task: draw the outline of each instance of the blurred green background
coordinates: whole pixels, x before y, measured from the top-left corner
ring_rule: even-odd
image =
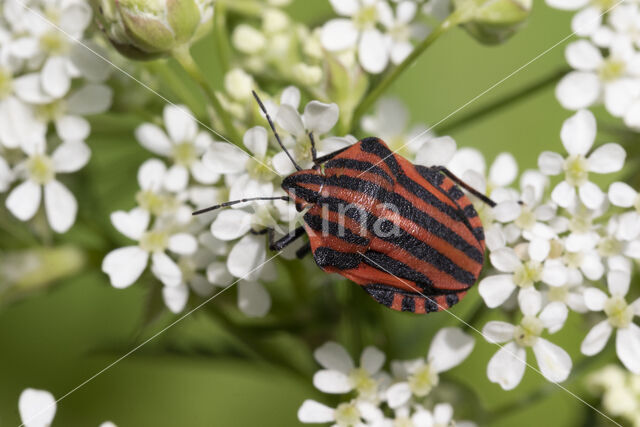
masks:
[[[17,405],[20,392],[27,386],[49,390],[58,399],[179,317],[159,310],[148,289],[156,285],[146,276],[127,290],[114,290],[99,269],[102,253],[128,242],[111,227],[108,216],[112,210],[132,208],[137,187],[136,169],[148,155],[133,138],[132,130],[140,120],[114,113],[93,119],[92,160],[71,187],[81,203],[78,223],[67,235],[54,237],[55,244],[80,244],[87,249],[87,268],[27,298],[5,301],[0,308],[0,425],[19,425]],[[247,357],[236,334],[221,326],[205,307],[179,323],[65,398],[59,405],[53,426],[92,426],[109,419],[119,426],[283,426],[298,425],[296,411],[305,398],[313,398],[333,405],[335,400],[314,390],[311,380],[315,368],[308,345],[296,339],[296,333],[273,334],[256,327],[247,338],[296,359],[297,372],[274,366],[258,357]],[[546,148],[561,151],[559,133],[561,122],[571,114],[556,103],[552,84],[465,125],[452,126],[460,119],[565,69],[564,42],[554,46],[570,34],[570,14],[548,8],[542,1],[536,1],[529,24],[507,43],[494,47],[481,46],[459,28],[444,35],[394,84],[389,94],[398,96],[409,105],[413,122],[434,124],[550,48],[548,52],[442,124],[461,146],[477,146],[490,162],[500,151],[512,151],[523,169],[535,166],[538,153]],[[464,384],[470,391],[455,404],[458,419],[484,413],[487,426],[558,426],[607,425],[582,403],[529,369],[517,390],[505,392],[486,378],[487,361],[498,348],[477,337],[476,348],[466,363],[441,377],[444,382]],[[458,320],[444,312],[422,316],[394,312],[377,305],[364,293],[334,276],[325,276],[321,282],[297,283],[301,288],[324,288],[321,292],[336,292],[345,305],[330,308],[336,319],[335,338],[355,353],[362,345],[375,344],[387,351],[389,357],[410,359],[426,355],[431,337],[440,327],[458,325]],[[575,365],[580,365],[579,343],[589,329],[572,317],[564,329],[550,338],[571,353]],[[298,0],[288,8],[293,17],[309,23],[321,22],[332,13],[327,1]],[[279,264],[280,281],[266,285],[271,293],[287,295],[292,274],[302,280],[301,270],[316,268],[310,259],[303,264]],[[213,38],[207,37],[195,47],[196,57],[218,88],[222,80],[215,61]],[[366,331],[367,315],[381,318],[391,341],[376,342],[374,331]],[[480,303],[476,288],[452,312],[466,319]],[[210,303],[233,315],[236,292],[232,289]],[[564,385],[591,402],[580,377]],[[479,329],[489,318],[500,316],[492,313],[475,322]],[[613,359],[606,352],[593,366]],[[611,139],[612,135],[599,134],[600,141]],[[277,313],[292,307],[274,306]],[[322,298],[308,303],[322,305]],[[178,100],[169,89],[169,99]],[[527,360],[536,366],[530,352]],[[532,403],[525,399],[535,393]]]

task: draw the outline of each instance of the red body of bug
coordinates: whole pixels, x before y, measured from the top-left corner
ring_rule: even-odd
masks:
[[[289,196],[277,198],[294,201],[297,211],[304,211],[304,226],[273,242],[273,230],[269,230],[271,250],[280,250],[304,234],[309,236],[309,244],[298,253],[303,256],[305,249],[310,249],[316,262],[323,270],[340,274],[360,285],[377,301],[394,310],[426,313],[449,308],[460,300],[477,280],[483,265],[485,244],[482,224],[471,202],[454,181],[490,205],[494,203],[461,181],[443,167],[426,167],[413,164],[401,156],[393,153],[379,138],[366,138],[346,148],[317,159],[313,148],[314,168],[303,170],[291,159],[298,171],[283,179],[282,186]],[[214,206],[194,213],[200,213],[248,200],[244,199]],[[277,140],[282,145],[273,125],[267,116]]]

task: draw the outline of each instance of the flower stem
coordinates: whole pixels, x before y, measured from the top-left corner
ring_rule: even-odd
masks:
[[[516,102],[520,101],[557,82],[570,71],[570,68],[562,67],[545,76],[541,79],[526,86],[518,89],[486,105],[481,107],[443,125],[438,127],[438,133],[443,135],[468,125],[486,116],[502,110]]]
[[[383,78],[380,82],[360,103],[355,109],[351,123],[353,124],[357,123],[364,113],[369,110],[372,106],[388,88],[391,84],[397,80],[399,76],[413,64],[423,52],[437,40],[440,36],[459,23],[462,15],[456,10],[444,20],[417,46],[407,58]]]
[[[173,55],[182,67],[196,82],[202,89],[206,95],[211,105],[217,116],[221,119],[225,132],[232,142],[236,143],[240,141],[240,137],[232,123],[231,119],[227,112],[222,106],[214,91],[209,84],[191,54],[188,45],[174,50]]]

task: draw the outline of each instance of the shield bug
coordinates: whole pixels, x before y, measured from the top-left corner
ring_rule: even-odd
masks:
[[[296,252],[299,258],[311,252],[316,263],[324,271],[338,273],[358,284],[378,302],[394,310],[425,313],[447,309],[458,302],[477,280],[483,266],[485,245],[483,227],[476,211],[460,186],[488,205],[495,206],[494,202],[468,185],[442,166],[428,167],[413,164],[403,157],[392,152],[381,139],[373,137],[363,139],[352,145],[321,157],[317,157],[313,135],[309,133],[313,163],[312,169],[302,169],[285,148],[262,102],[254,91],[254,96],[266,117],[277,141],[296,168],[296,172],[284,178],[281,186],[288,195],[279,197],[262,197],[230,201],[194,212],[195,215],[240,203],[256,200],[284,200],[293,202],[298,212],[302,212],[304,224],[275,241],[273,228],[257,232],[268,234],[270,250],[281,250],[306,234],[310,240]]]

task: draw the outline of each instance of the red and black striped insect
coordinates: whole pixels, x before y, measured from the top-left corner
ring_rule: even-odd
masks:
[[[382,140],[374,137],[366,138],[350,146],[317,158],[313,136],[309,134],[314,167],[303,170],[284,147],[272,121],[255,91],[254,96],[265,115],[278,142],[298,170],[283,180],[282,187],[289,196],[252,198],[227,202],[197,211],[193,215],[252,200],[285,200],[294,202],[297,211],[303,212],[304,224],[278,240],[274,240],[274,229],[260,231],[269,235],[270,250],[281,250],[305,234],[310,240],[296,252],[300,258],[311,252],[316,263],[323,271],[338,273],[358,284],[378,302],[394,310],[425,313],[447,309],[458,302],[477,280],[483,266],[485,245],[482,223],[470,200],[459,187],[462,187],[490,206],[495,203],[462,181],[444,167],[426,167],[413,164],[403,157],[392,152]]]

